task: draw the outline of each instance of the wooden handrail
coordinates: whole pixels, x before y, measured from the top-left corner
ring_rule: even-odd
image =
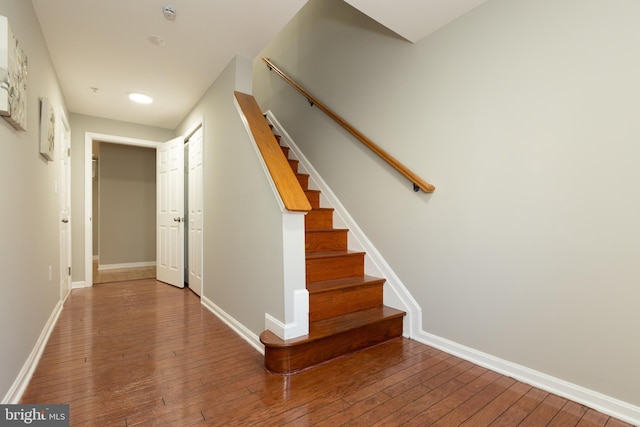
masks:
[[[435,192],[435,187],[422,179],[396,159],[380,147],[342,118],[314,97],[274,64],[272,61],[263,56],[263,60],[271,70],[275,72],[304,96],[305,96],[310,104],[319,108],[365,145],[393,167],[410,181],[413,183],[414,191],[421,190],[428,193]]]
[[[250,95],[235,91],[234,95],[250,129],[254,139],[285,207],[288,211],[301,212],[307,212],[312,209],[310,203],[268,124],[254,97]]]

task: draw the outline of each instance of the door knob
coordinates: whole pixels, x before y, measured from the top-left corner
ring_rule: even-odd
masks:
[[[62,219],[62,223],[69,223],[69,220],[67,219]]]
[[[180,217],[175,217],[172,219],[176,222],[181,222],[182,220],[182,218]]]

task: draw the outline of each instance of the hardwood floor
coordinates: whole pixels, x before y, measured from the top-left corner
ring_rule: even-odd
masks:
[[[91,288],[74,290],[69,297],[21,403],[69,403],[71,426],[209,426],[232,425],[351,426],[396,425],[419,426],[602,426],[613,427],[629,425],[592,410],[411,340],[400,338],[290,376],[275,375],[265,371],[262,356],[205,308],[190,290],[171,287],[152,279],[98,285]]]

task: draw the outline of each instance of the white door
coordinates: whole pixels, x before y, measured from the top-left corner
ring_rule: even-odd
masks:
[[[182,288],[184,283],[184,140],[181,136],[159,146],[157,150],[157,271],[157,280]]]
[[[189,182],[188,187],[189,194],[188,199],[188,240],[189,244],[188,253],[188,278],[189,288],[198,295],[202,295],[202,272],[203,268],[202,261],[203,231],[203,131],[201,126],[189,139],[189,157],[188,166],[189,170],[188,177]]]
[[[60,241],[60,298],[65,299],[71,287],[71,243],[70,220],[70,129],[67,120],[64,118],[59,122],[61,123],[59,137],[59,151],[57,154],[59,159],[59,170],[58,185],[59,191],[60,231],[59,235]]]

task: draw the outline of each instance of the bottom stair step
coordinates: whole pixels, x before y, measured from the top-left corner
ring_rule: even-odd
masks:
[[[321,363],[383,342],[401,336],[403,331],[403,318],[405,312],[384,306],[380,306],[310,323],[310,333],[305,336],[284,341],[268,330],[261,334],[260,339],[265,346],[265,365],[268,370],[277,373],[286,374],[295,372]]]

